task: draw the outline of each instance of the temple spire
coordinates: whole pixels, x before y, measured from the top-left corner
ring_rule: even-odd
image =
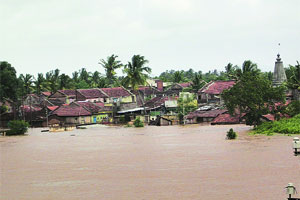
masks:
[[[282,60],[281,62],[280,54],[278,52],[276,60],[275,65],[273,76],[273,86],[280,86],[283,82],[287,81],[287,80],[283,64]]]

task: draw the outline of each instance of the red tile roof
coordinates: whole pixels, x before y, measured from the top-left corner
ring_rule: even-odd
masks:
[[[184,88],[189,87],[191,86],[191,82],[188,82],[184,83],[180,83],[178,84]]]
[[[97,98],[107,98],[108,96],[99,89],[95,88],[97,89],[79,89],[78,92],[79,92],[88,99]]]
[[[59,107],[60,106],[47,106],[48,109],[52,111]]]
[[[71,97],[75,97],[76,95],[76,90],[59,90],[59,92],[65,94],[67,96]]]
[[[120,97],[131,96],[131,94],[125,89],[121,87],[117,87],[113,88],[101,88],[101,90],[105,92],[109,97]]]
[[[49,96],[51,95],[51,92],[45,91],[47,92],[41,92],[42,95],[43,93],[43,95],[48,97]]]
[[[226,112],[228,111],[224,109],[219,109],[221,110],[217,110],[201,111],[197,110],[188,114],[186,117],[187,119],[191,119],[197,117],[208,118],[212,118],[217,117],[217,116]]]
[[[91,115],[91,112],[90,112],[83,107],[81,106],[68,105],[64,106],[65,105],[61,106],[52,113],[54,115],[60,116],[63,117],[70,117],[87,116]]]
[[[20,109],[25,112],[33,112],[42,110],[42,108],[40,107],[35,106],[31,106],[31,107],[27,105],[23,105],[25,106],[20,106]]]
[[[212,125],[219,124],[236,124],[240,123],[240,115],[232,116],[229,114],[221,114],[215,118],[211,123]]]
[[[97,112],[101,111],[102,107],[94,103],[87,101],[82,102],[84,101],[79,101],[75,103],[81,106],[84,106],[87,110],[93,113],[99,113]]]
[[[235,83],[235,81],[213,81],[215,82],[211,82],[206,85],[201,89],[197,92],[200,94],[202,93],[211,94],[221,94],[224,90],[229,88],[233,86]]]

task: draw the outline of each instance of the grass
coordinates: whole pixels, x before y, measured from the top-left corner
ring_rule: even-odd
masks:
[[[255,128],[254,129],[252,133],[255,134],[259,134],[272,135],[276,133],[284,134],[288,135],[295,134],[300,134],[300,114],[292,118],[286,119],[282,119],[278,121],[269,122],[265,122]]]

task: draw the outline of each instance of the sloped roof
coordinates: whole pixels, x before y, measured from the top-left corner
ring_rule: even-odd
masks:
[[[214,119],[211,123],[212,125],[217,124],[236,124],[240,123],[240,115],[232,116],[230,114],[224,113],[225,114],[221,114]]]
[[[64,94],[69,97],[75,97],[76,95],[76,90],[58,90],[59,92]]]
[[[47,106],[48,109],[52,111],[58,108],[60,106]]]
[[[116,87],[114,88],[101,88],[102,92],[103,90],[105,94],[106,93],[109,97],[120,97],[131,96],[131,93],[127,91],[127,90],[122,87]]]
[[[65,103],[62,99],[56,98],[49,98],[48,101],[52,104],[58,106],[59,106]]]
[[[33,112],[42,110],[42,108],[37,106],[31,106],[31,107],[28,105],[26,105],[22,106],[24,105],[20,106],[20,109],[25,112]]]
[[[81,106],[84,106],[87,110],[93,113],[97,113],[97,112],[101,111],[102,107],[94,103],[87,101],[79,101],[75,103]]]
[[[147,86],[143,86],[145,87],[139,87],[138,90],[133,92],[135,95],[137,91],[143,92],[144,94],[148,96],[149,95],[156,94],[160,94],[161,92],[155,88]]]
[[[63,117],[67,117],[88,116],[92,114],[82,106],[65,105],[62,106],[61,105],[58,109],[54,110],[52,114],[55,115]]]
[[[144,106],[150,108],[154,108],[162,106],[168,99],[169,101],[169,98],[165,96],[163,97],[155,97],[147,101],[146,101]]]
[[[187,82],[185,83],[178,83],[180,86],[184,88],[189,87],[191,86],[191,82]]]
[[[235,84],[235,81],[231,80],[229,81],[214,81],[207,84],[201,89],[198,92],[198,94],[204,93],[209,94],[220,94],[226,89],[227,89],[231,87]]]
[[[43,95],[48,97],[49,96],[51,95],[51,92],[47,91],[43,92],[41,92],[42,95],[43,93]]]
[[[97,98],[106,98],[109,96],[104,93],[104,92],[97,88],[93,89],[78,89],[78,93],[79,92],[88,99]]]
[[[226,112],[228,111],[224,109],[218,109],[216,110],[203,111],[197,110],[196,111],[189,113],[186,117],[187,119],[191,119],[197,117],[208,118],[212,118],[217,117],[217,116]]]

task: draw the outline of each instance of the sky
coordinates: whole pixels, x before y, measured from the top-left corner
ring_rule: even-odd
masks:
[[[296,64],[296,60],[300,60],[300,0],[125,0],[25,0],[0,0],[0,61],[8,61],[16,69],[18,74],[27,73],[35,75],[59,68],[62,73],[70,74],[83,67],[92,72],[97,70],[104,74],[104,71],[98,63],[114,53],[125,64],[136,54],[143,55],[149,62],[148,66],[152,68],[152,76],[158,75],[165,70],[186,70],[191,68],[196,71],[223,70],[228,62],[241,66],[244,60],[254,61],[262,71],[273,71],[277,53],[280,52],[285,67]]]

